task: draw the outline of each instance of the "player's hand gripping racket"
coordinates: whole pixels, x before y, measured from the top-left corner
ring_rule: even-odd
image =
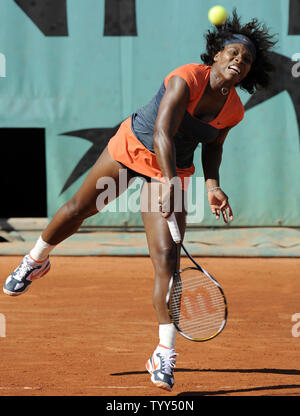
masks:
[[[195,341],[207,341],[217,336],[224,329],[227,318],[227,305],[224,293],[218,282],[194,260],[182,243],[181,235],[173,212],[167,219],[171,235],[177,247],[177,262],[176,270],[170,281],[167,297],[169,312],[172,321],[181,335],[190,340]],[[181,246],[195,267],[189,267],[179,270],[180,250]]]

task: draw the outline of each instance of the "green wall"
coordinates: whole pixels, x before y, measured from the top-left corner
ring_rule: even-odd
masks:
[[[113,133],[116,127],[138,107],[147,103],[157,91],[164,77],[175,67],[192,62],[200,62],[200,55],[205,49],[203,34],[210,26],[207,17],[208,10],[216,2],[205,0],[151,0],[121,1],[121,21],[128,11],[128,4],[135,5],[136,34],[118,36],[103,32],[108,3],[100,0],[70,0],[66,2],[66,14],[67,34],[45,34],[15,1],[2,0],[0,19],[0,52],[6,56],[6,77],[1,79],[0,111],[1,127],[43,127],[46,133],[47,188],[49,217],[76,192],[100,149]],[[221,175],[221,184],[228,195],[236,218],[231,226],[300,226],[300,163],[298,122],[300,118],[300,99],[293,100],[292,96],[300,87],[300,77],[292,77],[290,70],[293,54],[300,52],[300,32],[296,22],[291,22],[290,6],[296,7],[293,0],[239,1],[237,10],[244,22],[254,17],[264,21],[278,36],[279,41],[275,51],[277,59],[286,61],[281,77],[274,77],[270,97],[247,109],[243,122],[231,131],[225,143]],[[86,225],[109,226],[142,226],[139,213],[108,213],[87,219]],[[190,223],[203,226],[221,226],[209,212],[205,194],[201,193],[200,205],[204,203],[204,215]],[[196,176],[202,176],[199,147],[195,158]],[[237,1],[223,0],[222,4],[231,12]],[[238,90],[245,106],[251,96]],[[38,11],[39,19],[47,19],[48,9]]]

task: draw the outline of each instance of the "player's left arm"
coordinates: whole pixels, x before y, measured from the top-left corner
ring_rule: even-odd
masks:
[[[233,214],[228,201],[228,197],[220,187],[220,182],[219,169],[222,161],[223,145],[230,129],[229,126],[228,128],[222,129],[215,140],[211,143],[202,145],[202,163],[208,196],[208,200],[212,213],[216,215],[216,219],[219,219],[221,212],[225,223],[228,223],[228,216],[231,221],[233,218]],[[219,188],[212,191],[209,190],[215,188]]]

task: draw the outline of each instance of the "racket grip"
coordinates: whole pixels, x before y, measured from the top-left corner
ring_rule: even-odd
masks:
[[[167,222],[169,227],[170,233],[175,243],[180,243],[181,241],[181,235],[174,212],[167,218]]]

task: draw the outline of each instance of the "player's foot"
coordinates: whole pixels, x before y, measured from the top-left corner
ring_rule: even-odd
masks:
[[[44,261],[40,263],[33,260],[29,255],[25,255],[21,264],[11,275],[7,277],[3,287],[3,292],[8,295],[15,296],[19,295],[23,293],[28,289],[31,284],[33,280],[40,278],[46,274],[50,269],[50,264],[49,257]]]
[[[174,384],[174,378],[173,373],[176,361],[177,354],[174,349],[170,349],[163,346],[159,344],[146,364],[146,368],[151,375],[151,380],[156,386],[171,392]]]

